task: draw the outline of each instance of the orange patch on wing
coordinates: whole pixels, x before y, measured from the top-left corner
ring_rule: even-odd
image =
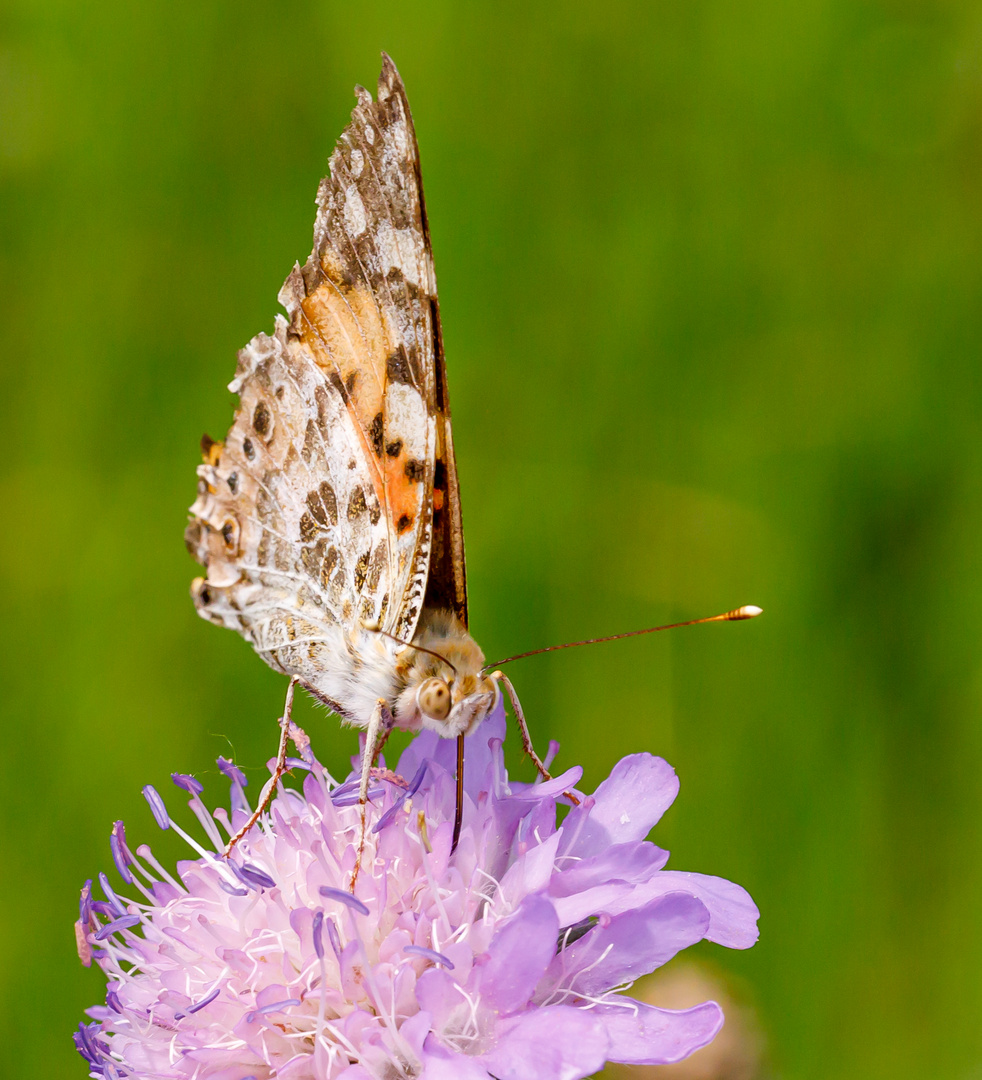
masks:
[[[422,484],[418,481],[412,481],[405,474],[407,455],[404,451],[395,457],[387,459],[384,466],[389,513],[392,521],[397,523],[404,518],[408,518],[411,522],[415,521],[422,505]]]
[[[381,313],[367,290],[359,288],[347,289],[328,278],[301,302],[304,318],[300,337],[315,361],[328,377],[337,376],[349,389],[360,422],[366,429],[381,406],[384,387],[387,357],[393,352],[393,344]]]
[[[214,467],[218,465],[224,445],[222,442],[214,440],[208,435],[204,434],[201,439],[201,443],[202,455],[204,463]]]
[[[362,453],[369,462],[377,463],[372,437],[372,424],[382,410],[388,358],[395,352],[395,341],[387,322],[369,291],[361,287],[346,287],[340,280],[340,274],[325,260],[322,267],[328,276],[301,303],[304,318],[300,327],[302,343],[315,362],[333,383],[339,378],[346,390],[348,411],[352,414],[361,438]],[[385,501],[380,468],[375,464],[373,482],[380,504]]]

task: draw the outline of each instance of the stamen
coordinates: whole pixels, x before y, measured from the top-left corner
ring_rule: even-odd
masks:
[[[244,773],[232,762],[223,757],[218,757],[217,763],[220,770],[231,782],[230,788],[231,806],[233,815],[238,811],[242,812],[248,817],[253,812],[243,789],[248,785],[248,780]],[[230,836],[233,832],[229,827]]]
[[[84,884],[81,891],[79,908],[80,914],[80,921],[84,924],[88,924],[91,917],[91,903],[92,879],[88,879]]]
[[[187,1014],[193,1014],[204,1008],[218,997],[220,992],[220,987],[216,986],[211,992],[198,1002],[187,1009]]]
[[[95,940],[102,941],[120,931],[133,927],[141,922],[141,915],[125,915],[107,924],[98,931],[95,935]]]
[[[335,807],[343,808],[359,804],[360,800],[359,788],[361,779],[355,779],[342,784],[331,793],[331,800]],[[370,801],[383,794],[385,790],[384,785],[379,784],[369,788],[367,796]]]
[[[149,784],[144,786],[143,793],[149,805],[155,819],[158,825],[163,831],[170,827],[170,820],[164,803],[158,792],[152,785]]]
[[[223,877],[219,877],[217,883],[221,889],[230,895],[241,896],[248,896],[249,890],[243,888],[239,888],[226,881]]]
[[[340,963],[342,951],[342,947],[337,927],[333,919],[329,920],[325,920],[329,940],[336,957]]]
[[[121,916],[127,914],[127,910],[125,906],[115,893],[111,886],[105,873],[101,872],[98,874],[101,887],[115,913]]]
[[[331,899],[343,904],[353,911],[363,915],[369,915],[369,908],[360,900],[347,891],[327,886],[320,886],[319,891],[320,895],[326,898]]]
[[[454,970],[455,965],[444,955],[434,950],[422,946],[410,945],[404,948],[404,952],[422,956],[442,965],[450,970]]]
[[[202,783],[190,774],[172,773],[171,778],[173,783],[193,795],[199,795],[204,789]]]
[[[382,815],[372,830],[373,835],[391,823],[409,800],[415,795],[421,785],[429,764],[429,759],[424,759],[417,771],[409,787],[397,801],[386,811]]]
[[[428,836],[428,832],[424,810],[417,811],[417,826],[420,838],[424,848],[428,854],[432,854],[433,849]]]
[[[127,865],[135,861],[126,844],[124,824],[120,819],[114,823],[110,839],[110,848],[113,860],[120,875],[127,884],[133,883],[133,877]]]
[[[550,740],[547,752],[543,760],[543,764],[546,770],[548,770],[560,750],[560,745],[558,741],[554,740]],[[537,783],[542,779],[541,776],[537,776],[535,782]]]
[[[259,1015],[268,1015],[282,1010],[289,1007],[296,1006],[302,1004],[301,999],[297,998],[290,998],[264,1006],[257,1010]]]
[[[189,806],[211,841],[217,851],[221,851],[224,845],[213,818],[200,798],[200,793],[204,787],[193,777],[183,774],[172,774],[172,779],[176,785],[190,792],[192,797],[189,801]]]
[[[272,888],[276,886],[276,881],[272,878],[260,868],[248,863],[237,864],[241,875],[248,882],[262,888]]]
[[[244,773],[230,760],[221,756],[217,760],[217,764],[220,770],[227,778],[243,787],[248,786],[248,779]]]
[[[324,912],[319,910],[313,915],[312,926],[312,936],[315,953],[319,961],[322,960],[325,954],[322,934],[324,918]]]

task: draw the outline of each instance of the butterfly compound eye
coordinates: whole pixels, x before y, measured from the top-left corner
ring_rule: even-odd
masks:
[[[451,697],[450,690],[446,682],[439,678],[433,677],[424,681],[417,692],[417,703],[422,713],[431,719],[445,720],[449,714],[451,706]]]

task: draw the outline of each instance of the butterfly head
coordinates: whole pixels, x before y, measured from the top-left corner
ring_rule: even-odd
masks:
[[[500,693],[495,683],[485,677],[470,675],[459,678],[452,675],[448,678],[429,676],[416,688],[415,701],[420,727],[434,730],[444,737],[455,737],[462,734],[470,734],[477,726],[496,706]]]
[[[492,712],[501,696],[497,684],[483,673],[484,654],[460,623],[450,613],[431,614],[406,650],[405,687],[400,696],[397,714],[401,723],[414,728],[426,728],[448,738],[470,733]]]

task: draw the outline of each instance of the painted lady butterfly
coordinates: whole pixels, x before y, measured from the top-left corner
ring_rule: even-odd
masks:
[[[462,774],[462,740],[491,712],[499,698],[500,673],[486,674],[483,653],[468,633],[464,545],[437,294],[415,134],[403,83],[391,59],[384,55],[376,102],[359,86],[357,106],[330,159],[330,174],[319,186],[313,250],[304,266],[295,265],[278,296],[289,318],[277,317],[273,335],[259,334],[240,352],[232,389],[241,401],[224,444],[203,438],[204,464],[198,467],[199,489],[186,534],[187,547],[208,572],[191,587],[200,616],[241,633],[270,666],[287,674],[347,722],[367,730],[361,795],[364,801],[370,767],[389,729],[431,729],[458,742],[458,774]]]

